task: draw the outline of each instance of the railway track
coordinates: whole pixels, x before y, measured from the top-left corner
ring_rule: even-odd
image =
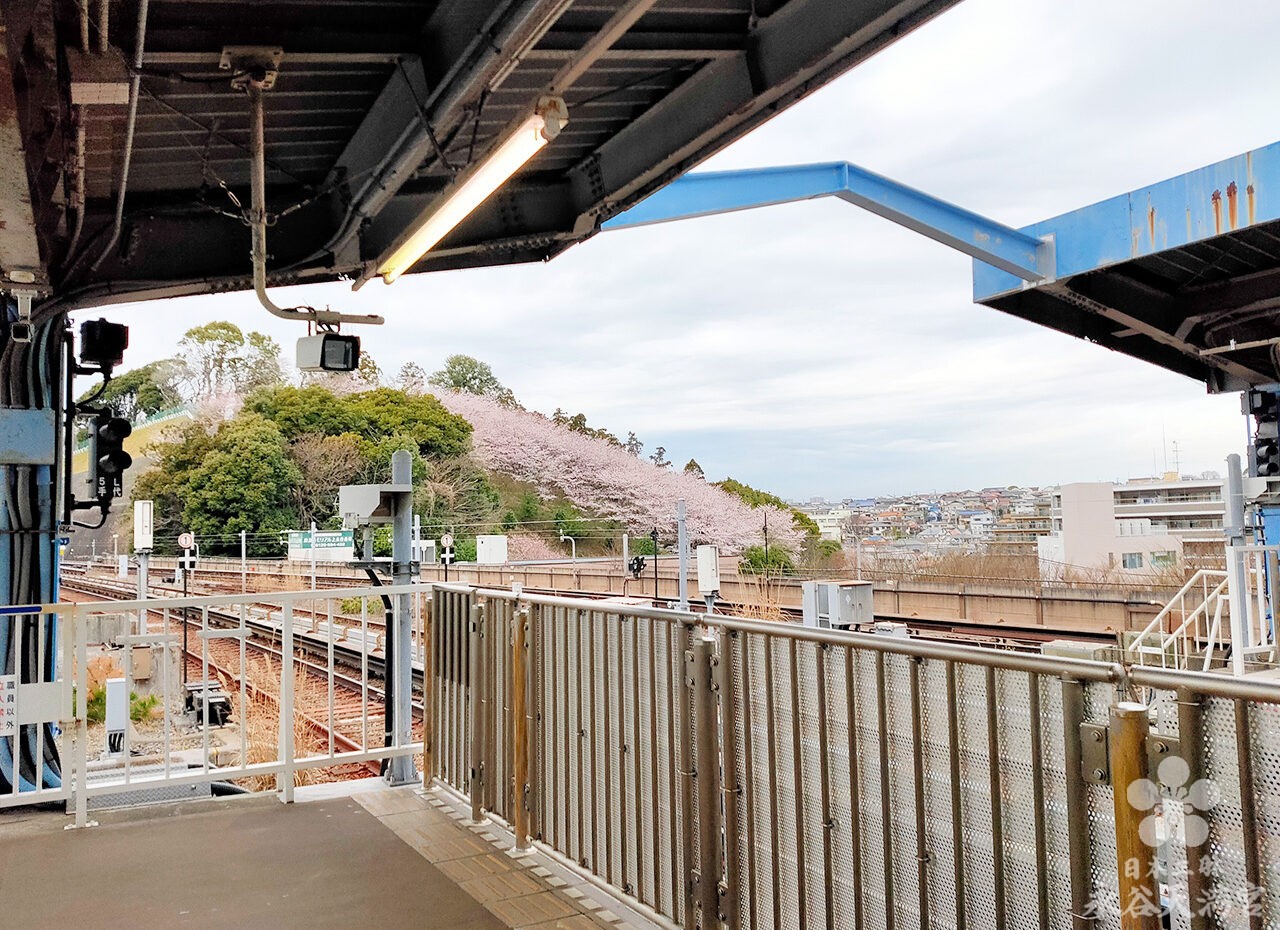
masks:
[[[384,678],[385,662],[382,657],[359,652],[342,644],[333,643],[334,667],[331,672],[328,663],[330,644],[326,639],[295,629],[295,664],[312,684],[297,691],[311,697],[295,704],[295,711],[322,747],[331,751],[361,751],[385,728],[385,691],[369,681]],[[241,653],[239,642],[221,638],[204,639],[205,651],[183,650],[188,674],[202,679],[209,670],[222,679],[229,694],[239,695],[242,678],[247,692],[278,706],[278,697],[248,679],[247,654],[263,656],[278,669],[284,655],[279,646],[279,625],[246,616],[245,625],[252,634],[244,639],[245,654]],[[62,589],[66,593],[99,600],[130,600],[137,596],[131,588],[97,579],[75,578],[62,580]],[[149,627],[157,617],[161,625],[168,623],[168,631],[180,631],[187,620],[179,614],[154,609],[150,611]],[[210,627],[239,628],[240,616],[211,608],[208,612]],[[344,769],[379,771],[379,762],[334,766],[335,774],[342,777]],[[420,738],[423,709],[420,700],[412,702],[415,736]],[[336,666],[340,657],[365,676],[364,680],[341,673]],[[421,669],[415,668],[415,688],[421,693]],[[315,655],[325,656],[325,665],[312,660]]]
[[[1073,628],[1051,628],[1021,624],[987,623],[961,620],[912,616],[877,615],[876,620],[903,623],[913,636],[943,641],[973,643],[1010,650],[1038,652],[1045,643],[1059,639],[1068,639],[1093,643],[1102,646],[1119,646],[1117,633]],[[238,593],[241,576],[237,570],[209,569],[203,575],[213,575],[218,579],[211,586],[206,579],[200,585],[207,594]],[[364,577],[353,575],[349,577],[321,576],[317,578],[318,590],[365,584]],[[597,599],[604,595],[592,592],[578,592],[547,588],[523,587],[526,593],[585,599]],[[751,611],[752,606],[718,599],[716,606],[717,611],[739,616],[745,607]],[[802,613],[799,608],[778,607],[777,611],[789,622],[800,622]],[[385,623],[371,613],[368,619],[369,626],[384,631]],[[689,608],[695,612],[705,612],[705,604],[693,603]],[[151,585],[162,590],[177,591],[176,586]],[[258,573],[259,578],[280,577]]]

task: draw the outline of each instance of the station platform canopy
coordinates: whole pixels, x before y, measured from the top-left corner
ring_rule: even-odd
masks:
[[[974,298],[977,302],[1206,382],[1212,392],[1280,382],[1280,142],[1030,225],[1020,232],[1052,242],[1053,274],[1039,282],[1027,281],[976,259],[974,263]]]
[[[958,1],[954,0],[438,0],[418,4],[385,0],[131,0],[84,4],[5,0],[0,21],[0,284],[34,284],[60,308],[250,287],[250,232],[244,212],[250,202],[251,111],[238,80],[271,71],[263,96],[270,286],[376,275],[380,259],[473,167],[491,155],[504,134],[550,95],[565,100],[567,119],[557,136],[408,270],[426,271],[547,259],[598,231],[600,224]]]

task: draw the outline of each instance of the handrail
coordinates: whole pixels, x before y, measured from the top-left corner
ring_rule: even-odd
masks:
[[[1171,613],[1176,602],[1180,601],[1190,593],[1197,583],[1206,578],[1219,576],[1225,581],[1228,575],[1225,571],[1205,569],[1199,569],[1191,577],[1170,600],[1168,604],[1160,611],[1136,637],[1134,641],[1140,641],[1144,639],[1151,633],[1160,627],[1164,618]]]

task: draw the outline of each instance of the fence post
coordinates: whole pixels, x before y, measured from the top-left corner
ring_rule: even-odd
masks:
[[[1147,740],[1149,729],[1148,708],[1140,703],[1125,701],[1111,706],[1110,757],[1114,803],[1121,930],[1158,930],[1160,902],[1153,878],[1153,848],[1144,842],[1140,834],[1140,823],[1148,813],[1132,804],[1128,795],[1128,787],[1148,777]]]
[[[436,776],[436,736],[438,723],[437,718],[438,711],[435,700],[435,631],[434,590],[430,589],[422,608],[423,688],[423,788],[429,790]]]
[[[529,658],[527,647],[527,630],[530,613],[526,606],[515,611],[512,651],[512,696],[511,694],[514,786],[513,799],[513,824],[515,832],[515,849],[522,851],[530,848],[529,829],[530,819],[528,801],[529,787],[529,724],[527,706],[527,670]]]
[[[1061,682],[1062,696],[1067,825],[1073,930],[1090,930],[1095,924],[1088,905],[1092,896],[1091,861],[1088,814],[1088,791],[1083,772],[1084,754],[1081,727],[1084,721],[1084,685],[1079,680],[1063,677]]]
[[[1199,695],[1187,688],[1180,688],[1176,694],[1178,705],[1178,731],[1181,756],[1188,765],[1189,775],[1186,784],[1193,785],[1204,777],[1203,706]],[[1187,865],[1188,917],[1190,930],[1208,930],[1210,918],[1200,903],[1208,899],[1209,889],[1202,863],[1202,856],[1206,851],[1202,845],[1186,844]]]
[[[738,634],[720,627],[718,635],[718,660],[714,679],[718,684],[718,690],[722,724],[720,730],[722,790],[723,794],[725,862],[723,887],[721,889],[720,916],[728,930],[735,930],[739,925],[740,874],[738,864],[739,831],[738,822],[739,797],[741,790],[738,780],[739,749],[735,725],[739,714],[738,698],[735,681],[735,664],[739,658],[734,646]]]
[[[73,605],[71,609],[72,634],[76,654],[75,667],[76,673],[74,713],[76,731],[72,780],[75,802],[75,827],[81,828],[93,825],[87,818],[87,784],[87,635],[86,624],[77,607]]]
[[[282,774],[277,776],[277,789],[281,794],[283,803],[294,803],[294,761],[295,747],[293,718],[294,714],[294,704],[293,601],[289,600],[283,604],[282,619],[281,680],[280,686],[279,719],[280,734],[279,739],[281,761],[284,766]]]
[[[472,605],[468,637],[468,673],[468,718],[470,726],[470,748],[469,787],[472,821],[480,821],[483,816],[482,800],[484,731],[483,671],[484,667],[482,654],[485,606],[477,603]]]
[[[719,925],[719,910],[722,821],[720,803],[720,771],[716,682],[713,676],[713,666],[718,662],[713,641],[692,630],[690,646],[685,653],[685,678],[692,717],[683,731],[687,743],[692,739],[690,786],[697,813],[697,869],[691,871],[687,898],[691,906],[685,917],[685,925],[708,929]],[[686,830],[693,825],[686,822]]]

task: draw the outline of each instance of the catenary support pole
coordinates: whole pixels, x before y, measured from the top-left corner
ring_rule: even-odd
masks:
[[[317,586],[316,545],[317,524],[312,520],[310,527],[310,534],[309,541],[311,564],[311,590],[316,590]]]
[[[240,535],[240,553],[242,584],[242,594],[247,593],[247,535],[245,530],[241,530]]]
[[[1247,570],[1244,552],[1237,548],[1245,545],[1245,513],[1240,455],[1232,454],[1227,457],[1226,491],[1227,495],[1224,529],[1226,540],[1226,560],[1230,617],[1232,674],[1238,677],[1245,673],[1245,648],[1248,644],[1249,607]]]
[[[411,701],[412,697],[412,651],[411,647],[412,613],[411,596],[407,594],[394,595],[395,650],[394,667],[387,672],[395,676],[393,723],[396,745],[406,745],[412,741]],[[392,530],[393,585],[406,587],[411,583],[412,543],[412,490],[396,494]],[[408,784],[416,779],[413,757],[405,755],[393,758],[388,767],[389,781],[394,785]],[[408,486],[412,485],[412,458],[406,450],[399,450],[392,456],[392,481],[393,485]]]

